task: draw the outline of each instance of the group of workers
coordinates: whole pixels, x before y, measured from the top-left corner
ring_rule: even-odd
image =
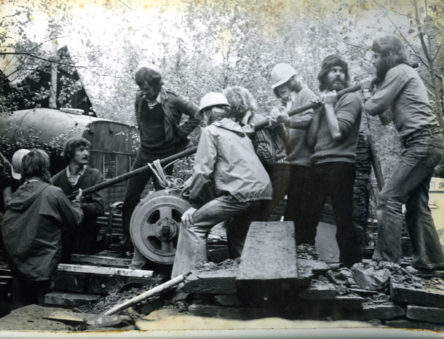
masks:
[[[347,62],[338,55],[326,56],[318,74],[320,97],[308,88],[291,65],[284,63],[276,64],[271,71],[271,88],[280,103],[269,112],[261,112],[252,93],[240,86],[230,86],[219,92],[209,92],[202,97],[199,107],[164,88],[160,70],[153,66],[139,68],[134,76],[139,89],[135,102],[136,121],[140,134],[140,145],[132,170],[154,161],[177,153],[186,146],[189,134],[200,124],[202,128],[195,157],[192,175],[185,184],[183,195],[192,205],[183,214],[171,277],[189,272],[198,264],[207,261],[207,236],[213,226],[225,221],[229,253],[232,258],[240,257],[251,220],[266,221],[280,202],[287,196],[284,219],[295,223],[295,242],[314,245],[317,225],[327,197],[331,200],[337,227],[336,239],[340,252],[339,262],[348,267],[361,261],[362,257],[352,214],[357,139],[363,110],[371,115],[389,115],[398,131],[404,148],[398,165],[380,193],[377,213],[379,228],[374,259],[398,263],[402,255],[401,237],[404,214],[401,207],[406,206],[406,222],[413,249],[413,264],[417,269],[431,270],[444,268],[444,256],[428,205],[428,189],[434,169],[444,155],[444,142],[441,128],[432,110],[423,81],[409,64],[401,41],[396,36],[385,36],[375,40],[372,47],[376,78],[361,82],[362,93],[342,91],[348,87],[350,77]],[[21,154],[17,170],[21,176],[20,186],[14,184],[6,168],[0,167],[1,186],[5,203],[1,232],[5,249],[12,268],[33,301],[38,302],[48,288],[58,262],[72,253],[93,253],[97,234],[96,217],[104,212],[103,199],[99,192],[82,198],[82,190],[103,180],[100,172],[87,166],[89,142],[81,137],[67,141],[64,153],[70,162],[67,168],[50,178],[49,171],[49,158],[44,151],[35,149]],[[122,210],[125,235],[122,241],[123,248],[132,249],[129,233],[130,218],[150,177],[156,189],[162,187],[149,170],[129,179]],[[134,248],[132,267],[142,267],[146,259]],[[319,106],[295,114],[291,111],[314,102]],[[76,192],[76,196],[71,202],[67,197]],[[181,123],[184,113],[189,119]]]

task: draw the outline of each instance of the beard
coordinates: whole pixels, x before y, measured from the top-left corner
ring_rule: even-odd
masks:
[[[385,58],[383,59],[382,59],[375,65],[376,71],[376,82],[378,83],[382,82],[385,78],[385,76],[389,69],[393,67],[390,61]]]
[[[346,84],[345,81],[339,80],[341,79],[336,78],[331,81],[328,82],[328,88],[330,91],[335,90],[335,91],[339,91],[345,88]]]

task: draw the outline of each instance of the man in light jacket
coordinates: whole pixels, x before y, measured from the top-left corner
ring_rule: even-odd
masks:
[[[172,277],[189,272],[198,264],[207,261],[207,246],[206,241],[207,235],[213,226],[221,222],[248,212],[260,205],[263,200],[270,200],[272,196],[272,190],[270,180],[268,175],[256,154],[251,140],[245,133],[239,124],[227,116],[228,102],[222,93],[209,93],[202,98],[197,118],[203,118],[203,123],[207,126],[202,131],[196,154],[192,177],[190,178],[186,192],[192,205],[183,215],[172,273]],[[245,238],[246,232],[240,232],[245,235],[241,237],[235,228],[248,229],[248,221],[247,226],[231,223],[227,228],[228,247],[240,254]]]

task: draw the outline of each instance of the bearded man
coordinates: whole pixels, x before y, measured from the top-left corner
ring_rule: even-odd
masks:
[[[330,55],[323,60],[321,70],[318,76],[319,88],[322,93],[321,99],[323,107],[317,110],[309,129],[307,137],[309,144],[313,145],[314,149],[311,159],[313,163],[313,182],[312,195],[310,196],[311,206],[308,216],[307,224],[309,228],[315,230],[319,221],[322,209],[328,197],[330,197],[335,216],[337,229],[336,238],[340,252],[339,261],[348,267],[361,260],[361,254],[352,215],[353,193],[353,187],[355,175],[356,146],[359,132],[362,105],[359,96],[354,93],[345,94],[338,99],[336,92],[347,87],[349,78],[348,67],[347,63],[337,55]],[[315,231],[311,234],[315,237]]]
[[[444,255],[428,204],[429,196],[429,187],[434,168],[440,161],[444,152],[444,142],[441,129],[429,101],[426,88],[423,82],[416,71],[408,65],[404,48],[399,38],[392,36],[384,36],[374,41],[372,48],[374,54],[373,61],[376,71],[376,89],[374,93],[364,105],[364,109],[371,115],[382,115],[389,109],[395,126],[399,133],[404,149],[396,169],[381,191],[377,213],[379,226],[378,239],[373,259],[399,262],[402,254],[401,241],[403,220],[402,205],[406,206],[406,223],[412,244],[413,256],[413,266],[419,269],[433,269],[444,268]]]

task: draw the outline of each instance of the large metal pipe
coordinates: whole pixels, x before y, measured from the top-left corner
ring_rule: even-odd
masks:
[[[113,185],[128,179],[150,169],[149,164],[134,170],[111,179],[107,180],[96,185],[90,187],[84,190],[83,191],[82,195],[85,196]],[[192,154],[196,152],[198,146],[193,146],[182,151],[178,153],[162,159],[160,159],[160,164],[164,165],[181,158]],[[76,195],[69,197],[72,198]]]

